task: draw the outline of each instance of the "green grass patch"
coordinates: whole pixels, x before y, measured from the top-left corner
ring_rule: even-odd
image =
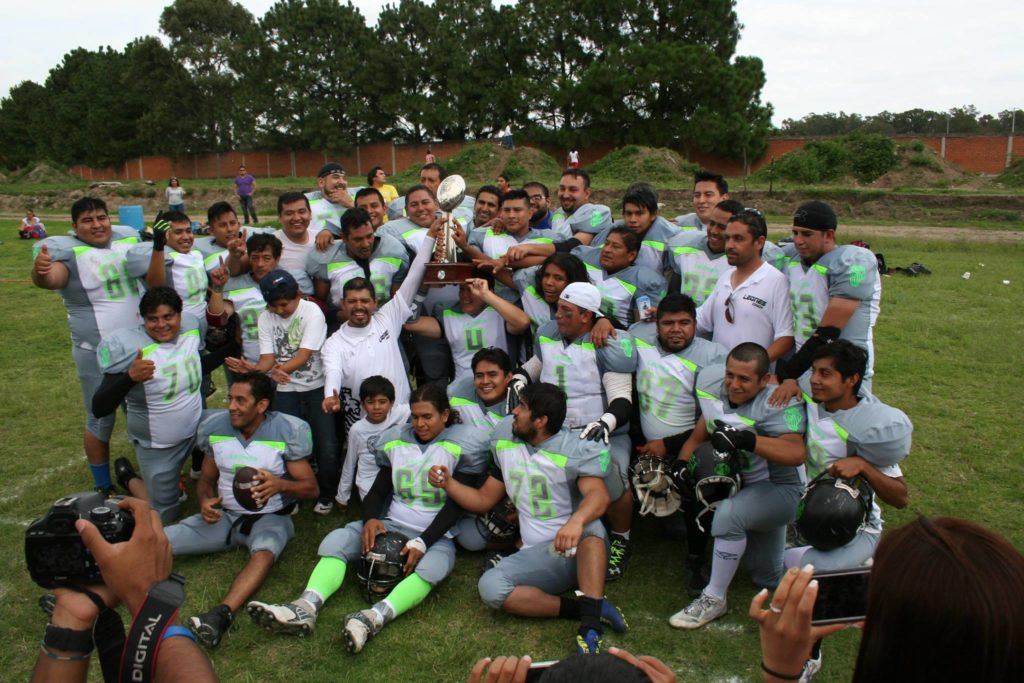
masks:
[[[658,185],[681,186],[692,186],[693,174],[699,169],[698,165],[686,160],[674,151],[664,148],[653,148],[634,145],[628,145],[613,151],[586,167],[595,182],[603,187],[618,182],[626,185],[638,180]]]
[[[919,261],[933,271],[932,276],[884,278],[881,314],[874,334],[877,354],[875,392],[884,400],[903,409],[915,423],[914,447],[904,466],[912,500],[906,511],[885,510],[888,526],[898,526],[920,514],[964,516],[991,527],[1024,549],[1023,460],[1019,452],[1020,419],[1016,412],[1023,389],[1020,369],[1024,364],[1024,332],[1019,313],[1024,275],[1024,245],[961,241],[917,240],[873,237],[869,242],[895,266]],[[0,593],[5,599],[5,618],[0,625],[0,663],[10,680],[28,679],[45,621],[35,602],[41,591],[28,580],[23,558],[24,526],[61,494],[91,488],[81,446],[82,414],[81,397],[71,358],[65,312],[57,295],[27,283],[31,243],[14,239],[16,221],[0,221],[0,282],[5,344],[0,347],[0,385],[7,389],[0,411],[7,446],[0,467],[5,487],[0,497]],[[255,628],[244,614],[211,659],[224,681],[463,681],[477,657],[529,653],[536,659],[558,659],[571,652],[575,625],[567,621],[515,619],[483,607],[475,590],[482,556],[462,552],[452,576],[412,612],[390,625],[358,657],[345,654],[339,630],[343,615],[366,606],[350,578],[324,610],[316,632],[308,640],[273,636]],[[665,539],[655,521],[644,518],[636,524],[637,551],[626,579],[608,586],[608,596],[622,607],[632,627],[626,635],[609,634],[606,642],[662,658],[685,680],[760,680],[758,631],[745,614],[754,589],[742,570],[730,590],[728,616],[697,632],[671,630],[666,619],[686,603],[683,544]],[[295,598],[316,560],[316,548],[325,534],[347,521],[339,515],[319,518],[307,507],[295,518],[297,533],[259,596],[268,601]],[[247,557],[240,550],[216,555],[176,559],[175,569],[188,578],[185,616],[205,609],[218,601]],[[852,630],[826,640],[824,669],[816,681],[849,681],[859,636]],[[121,416],[112,443],[113,456],[132,456]],[[213,377],[220,390],[211,400],[211,407],[223,406],[223,379],[219,372]],[[186,513],[197,511],[192,482]],[[855,226],[843,239],[857,239]],[[101,680],[95,664],[91,680]]]

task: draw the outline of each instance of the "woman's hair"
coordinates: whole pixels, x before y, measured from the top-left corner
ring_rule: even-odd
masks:
[[[178,182],[180,187],[180,182],[177,177],[171,177],[168,182],[168,186],[173,186],[173,183]]]
[[[422,402],[427,402],[432,404],[439,414],[449,411],[449,416],[446,422],[446,427],[462,422],[461,421],[458,411],[453,410],[450,405],[445,386],[435,383],[428,383],[418,387],[412,391],[409,401],[410,407],[413,403]]]
[[[920,518],[887,534],[877,548],[869,584],[867,615],[853,679],[857,682],[916,681],[971,681],[975,683],[1024,680],[1024,556],[1002,537],[972,522],[953,518]]]
[[[541,294],[542,280],[545,272],[549,265],[553,265],[561,269],[566,274],[567,284],[581,282],[586,283],[590,282],[584,263],[575,255],[563,252],[557,252],[548,256],[535,272],[534,285],[539,296]]]

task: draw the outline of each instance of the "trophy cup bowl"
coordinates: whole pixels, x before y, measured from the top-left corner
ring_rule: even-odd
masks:
[[[474,267],[472,263],[458,261],[458,249],[454,242],[452,232],[455,220],[450,213],[461,204],[466,194],[466,183],[460,175],[450,175],[441,182],[437,191],[437,197],[445,222],[438,239],[443,245],[442,260],[427,262],[423,281],[423,285],[438,285],[461,284],[472,277]]]

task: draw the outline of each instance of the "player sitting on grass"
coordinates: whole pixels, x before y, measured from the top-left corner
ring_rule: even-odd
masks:
[[[445,535],[463,512],[456,502],[428,483],[428,474],[432,466],[442,465],[466,482],[476,481],[485,470],[487,459],[487,434],[476,428],[458,424],[448,425],[453,416],[443,387],[427,384],[414,391],[410,400],[411,422],[386,430],[378,439],[374,449],[380,471],[363,504],[363,519],[329,533],[319,546],[320,559],[309,578],[306,588],[295,601],[283,604],[250,603],[248,609],[254,621],[278,633],[305,635],[311,632],[326,601],[340,588],[348,567],[373,549],[378,534],[398,533],[409,539],[402,549],[405,576],[385,597],[368,608],[345,616],[343,626],[347,650],[356,654],[388,623],[419,604],[454,568],[455,548],[453,541]]]
[[[492,462],[487,479],[478,490],[450,478],[448,468],[439,464],[431,469],[430,481],[471,512],[486,513],[507,494],[517,508],[523,544],[520,550],[500,560],[495,567],[485,572],[478,583],[481,597],[487,605],[519,616],[577,618],[580,623],[576,642],[580,654],[595,654],[600,648],[604,620],[621,633],[627,626],[619,610],[603,598],[608,555],[608,539],[600,520],[610,502],[604,479],[611,460],[606,444],[581,439],[563,427],[566,411],[566,394],[553,384],[539,383],[524,387],[512,415],[498,424],[491,437]],[[577,599],[558,597],[579,585],[583,596]]]
[[[248,547],[250,554],[247,564],[236,576],[223,600],[207,612],[189,618],[189,626],[205,646],[216,647],[233,622],[235,613],[262,585],[276,559],[294,534],[294,525],[290,514],[296,498],[315,499],[318,493],[316,479],[308,461],[311,439],[308,425],[298,418],[269,410],[274,390],[273,382],[262,372],[239,375],[229,387],[228,410],[212,411],[199,427],[199,444],[206,455],[197,489],[201,512],[167,528],[166,533],[175,555],[207,554],[241,546]],[[236,496],[234,482],[236,472],[244,466],[258,470],[247,499]]]

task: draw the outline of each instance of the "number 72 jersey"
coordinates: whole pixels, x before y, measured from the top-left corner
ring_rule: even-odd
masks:
[[[524,548],[553,541],[558,531],[568,520],[578,505],[581,498],[576,482],[578,477],[589,476],[604,478],[608,472],[610,456],[607,446],[588,440],[581,440],[577,434],[564,428],[537,446],[527,444],[513,435],[511,426],[514,418],[508,417],[495,427],[491,443],[494,459],[490,475],[502,481],[510,499],[516,506],[519,516],[520,531]]]
[[[100,367],[105,374],[115,374],[127,372],[141,349],[144,358],[155,363],[154,376],[147,381],[136,383],[127,395],[127,430],[130,438],[143,446],[153,448],[166,448],[174,446],[196,435],[202,411],[201,399],[199,390],[202,376],[200,356],[202,345],[198,319],[183,312],[180,332],[173,341],[164,343],[153,341],[142,326],[118,330],[103,339],[97,352]]]

